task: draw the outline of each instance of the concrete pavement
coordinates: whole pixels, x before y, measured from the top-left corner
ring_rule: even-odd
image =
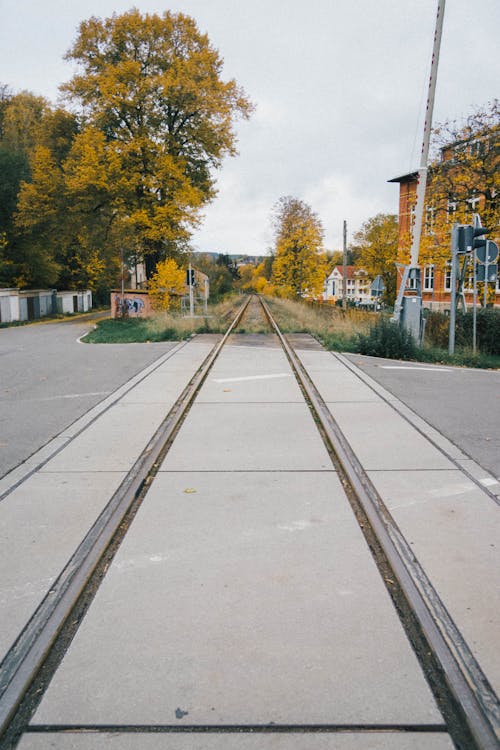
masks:
[[[24,750],[40,750],[51,747],[90,750],[107,746],[134,748],[258,748],[443,750],[452,746],[439,711],[393,607],[311,415],[274,336],[235,337],[222,352],[165,459],[80,628],[19,746]],[[458,457],[448,455],[393,407],[398,405],[339,358],[309,343],[298,354],[491,682],[498,685],[500,666],[495,650],[499,610],[492,579],[498,567],[498,508],[491,496],[462,472]],[[9,615],[2,624],[3,648],[7,647],[117,482],[121,480],[147,438],[212,345],[198,336],[140,382],[0,503],[0,513],[7,542],[31,518],[18,547],[11,543],[1,565],[11,567],[5,590]],[[345,734],[126,734],[129,725],[185,725],[270,724],[353,725]],[[81,729],[97,730],[97,725],[114,726],[114,732],[79,733]],[[57,726],[74,726],[75,732],[57,733]],[[33,544],[37,560],[25,561]],[[53,731],[34,732],[49,724]]]

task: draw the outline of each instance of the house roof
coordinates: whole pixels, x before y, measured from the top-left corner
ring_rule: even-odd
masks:
[[[363,268],[353,265],[349,265],[345,267],[347,272],[346,279],[353,279],[360,271],[366,273]],[[343,265],[336,265],[329,274],[329,278],[335,270],[343,277]]]
[[[411,182],[418,179],[418,171],[415,171],[408,173],[401,176],[390,179],[388,182],[393,183],[402,183]]]

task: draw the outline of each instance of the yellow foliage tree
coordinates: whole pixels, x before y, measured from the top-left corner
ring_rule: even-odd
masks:
[[[472,224],[474,213],[479,213],[485,226],[491,229],[489,239],[498,240],[500,221],[500,202],[498,198],[500,191],[500,103],[494,100],[490,105],[476,110],[463,122],[446,122],[435,127],[433,138],[433,157],[428,176],[424,222],[419,257],[420,265],[432,264],[442,268],[451,257],[451,233],[453,223]],[[411,239],[409,233],[400,246],[402,262],[408,262]]]
[[[275,206],[273,220],[275,232],[275,255],[271,281],[280,296],[293,298],[302,297],[314,297],[322,294],[326,272],[325,257],[322,246],[324,232],[320,219],[305,202],[292,197],[282,197]]]
[[[212,170],[220,166],[224,157],[235,153],[234,122],[238,116],[248,117],[252,107],[234,80],[225,81],[221,79],[222,60],[205,35],[200,33],[193,19],[180,13],[142,14],[136,9],[103,20],[94,17],[81,23],[78,36],[66,57],[80,65],[80,71],[63,88],[69,98],[83,104],[86,116],[86,128],[76,141],[68,175],[74,191],[88,194],[89,222],[100,216],[105,227],[111,222],[128,240],[128,249],[135,255],[139,249],[144,256],[148,278],[159,260],[177,255],[187,247],[191,231],[197,224],[202,206],[216,194]]]
[[[379,274],[382,278],[385,286],[384,301],[389,304],[393,304],[396,294],[396,262],[398,250],[398,218],[394,215],[381,213],[366,221],[354,236],[357,264],[367,272],[369,277],[373,280]]]
[[[167,259],[158,263],[156,272],[149,281],[148,287],[154,309],[164,311],[180,306],[180,298],[185,288],[185,269],[180,268],[174,259]]]

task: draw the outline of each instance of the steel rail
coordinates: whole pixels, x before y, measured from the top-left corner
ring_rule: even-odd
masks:
[[[320,422],[328,442],[336,455],[345,475],[363,510],[398,583],[405,600],[417,619],[421,632],[442,670],[447,687],[456,704],[461,710],[465,725],[475,743],[475,750],[499,750],[500,710],[498,698],[433,586],[412,551],[377,491],[295,352],[282,333],[263,299],[259,298],[271,326],[278,337],[299,382]]]
[[[46,659],[58,635],[109,545],[112,541],[131,506],[151,480],[156,465],[186,414],[200,388],[230,335],[240,322],[251,299],[249,295],[221,340],[214,347],[186,387],[125,478],[76,550],[7,654],[0,665],[0,743],[26,693]]]

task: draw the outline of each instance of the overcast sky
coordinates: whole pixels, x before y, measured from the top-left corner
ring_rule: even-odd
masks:
[[[325,228],[325,245],[338,250],[342,241],[342,220],[347,219],[349,239],[365,220],[379,212],[398,212],[398,186],[386,181],[418,166],[437,5],[437,0],[174,0],[167,2],[141,0],[134,5],[142,12],[180,11],[192,15],[225,60],[224,76],[236,79],[257,107],[251,119],[238,125],[239,156],[227,160],[218,176],[219,195],[205,213],[204,225],[192,238],[196,250],[262,254],[272,246],[270,211],[280,196],[289,195],[305,200],[319,215]],[[56,102],[59,85],[71,77],[74,67],[62,58],[74,39],[79,22],[93,15],[103,17],[129,10],[135,3],[109,0],[0,0],[0,80],[16,91],[26,89]],[[500,95],[500,0],[447,0],[435,110],[435,122],[459,118]]]

